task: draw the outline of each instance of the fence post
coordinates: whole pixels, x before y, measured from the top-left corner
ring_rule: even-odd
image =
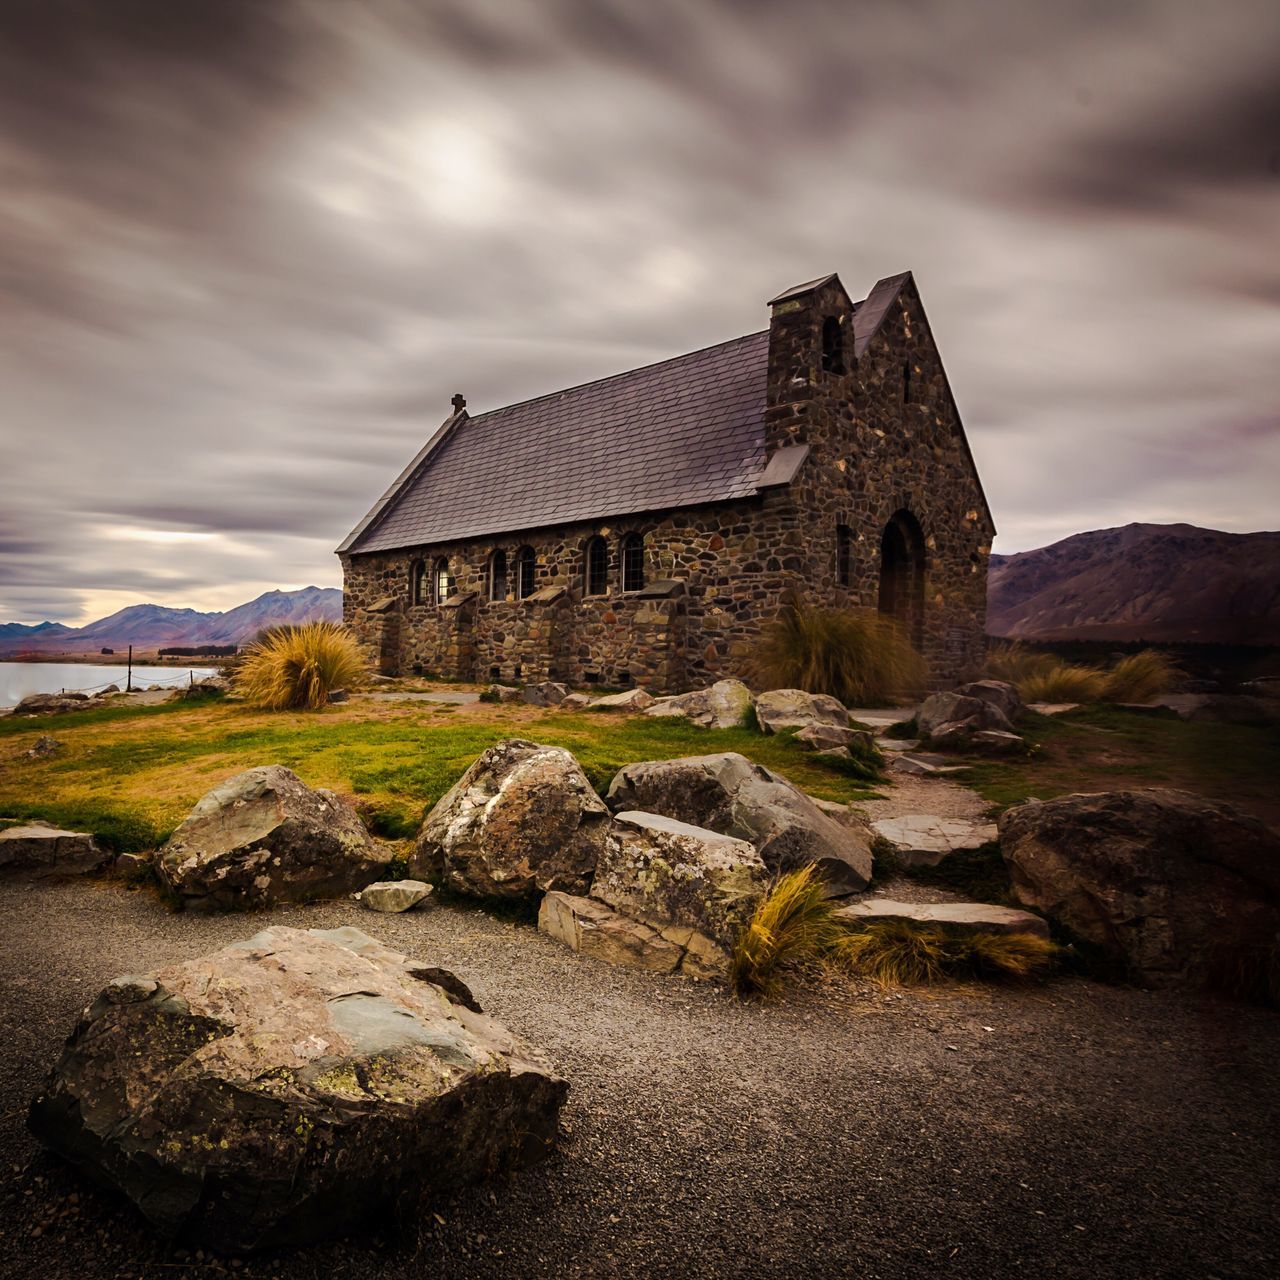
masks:
[[[127,688],[126,686],[126,693],[132,693],[132,688],[131,678],[132,670],[132,643],[128,647]]]

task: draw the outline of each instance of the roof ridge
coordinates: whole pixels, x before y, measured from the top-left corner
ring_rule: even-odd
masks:
[[[766,328],[731,339],[715,343],[598,378],[589,380],[496,407],[479,414],[467,414],[467,423],[476,423],[492,415],[566,394],[570,392],[596,386],[650,369],[669,364],[714,350],[768,335],[770,329]]]

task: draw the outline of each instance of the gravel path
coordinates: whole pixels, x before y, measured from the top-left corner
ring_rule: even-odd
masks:
[[[1277,1273],[1280,1015],[1252,1009],[1062,980],[1040,990],[954,989],[893,995],[839,984],[764,1006],[737,1004],[713,987],[609,967],[571,954],[526,926],[442,906],[400,917],[378,917],[344,902],[248,918],[168,916],[147,894],[93,881],[34,887],[0,884],[5,933],[0,1021],[0,1275],[51,1280],[231,1273],[284,1280],[445,1276],[835,1277],[839,1276],[1254,1277]],[[469,1190],[402,1227],[374,1222],[371,1236],[233,1265],[164,1253],[129,1207],[37,1151],[23,1128],[25,1106],[82,1006],[110,976],[196,955],[251,933],[269,921],[307,927],[354,923],[410,953],[459,972],[489,1011],[544,1047],[572,1083],[562,1145],[552,1160],[499,1186]]]

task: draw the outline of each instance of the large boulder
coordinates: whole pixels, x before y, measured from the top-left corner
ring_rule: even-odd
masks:
[[[557,706],[564,702],[569,695],[569,689],[565,684],[552,681],[543,681],[525,686],[521,692],[523,701],[531,705],[541,707]]]
[[[997,701],[956,691],[945,691],[932,695],[923,702],[917,712],[916,719],[918,730],[922,737],[939,741],[958,742],[964,735],[983,730],[999,730],[1007,733],[1012,732],[1012,722]],[[974,690],[979,686],[998,685],[1003,682],[983,681],[966,687]]]
[[[429,813],[423,825],[410,866],[418,878],[439,879],[458,892],[483,897],[519,898],[551,890],[583,895],[588,890],[605,837],[610,815],[573,756],[567,750],[511,738],[488,748]]]
[[[372,839],[352,805],[328,790],[308,788],[289,768],[275,765],[254,768],[229,778],[205,794],[159,852],[155,865],[160,880],[186,906],[198,909],[255,909],[275,903],[344,896],[376,880],[391,857],[390,850]]]
[[[96,870],[103,865],[108,856],[97,845],[93,835],[89,833],[67,831],[41,821],[0,829],[0,872],[19,872],[37,877],[79,874]]]
[[[997,824],[974,818],[942,817],[924,814],[908,814],[872,822],[873,831],[893,845],[899,862],[908,868],[934,867],[954,852],[974,850],[997,839]]]
[[[642,762],[625,766],[613,779],[607,799],[614,811],[637,810],[660,814],[752,843],[771,872],[787,871],[814,862],[833,893],[850,893],[866,887],[871,875],[871,832],[862,824],[851,826],[835,822],[785,778],[735,752],[671,760]]]
[[[395,953],[355,928],[306,931],[275,926],[211,955],[173,965],[150,975],[118,978],[86,1009],[28,1116],[35,1137],[97,1179],[121,1190],[163,1234],[233,1252],[297,1244],[417,1208],[419,1200],[535,1160],[549,1150],[567,1088],[536,1049],[479,1011],[457,977]]]
[[[1001,847],[1018,898],[1025,904],[1062,922],[1074,933],[1122,962],[1136,979],[1152,983],[1213,978],[1220,969],[1272,958],[1280,941],[1280,838],[1261,822],[1225,804],[1175,790],[1153,789],[1072,795],[1024,804],[1007,811],[999,821]]]
[[[849,723],[849,712],[836,698],[823,694],[814,694],[798,689],[778,689],[762,693],[756,697],[756,714],[760,729],[766,733],[774,733],[787,728],[805,729],[819,725],[847,727]]]
[[[640,686],[596,698],[589,703],[590,709],[611,711],[618,710],[637,712],[643,711],[655,704],[655,698]]]
[[[662,973],[671,973],[680,969],[687,953],[680,939],[692,936],[692,929],[667,926],[672,938],[665,937],[659,929],[621,913],[595,899],[553,891],[544,895],[539,909],[538,926],[541,931],[570,947],[574,951],[611,964],[639,968]]]
[[[754,696],[744,683],[736,679],[729,678],[717,682],[708,688],[660,700],[645,709],[643,714],[654,717],[682,717],[702,727],[720,729],[740,727],[755,704]]]
[[[617,814],[608,835],[592,888],[592,896],[625,914],[660,929],[670,925],[694,930],[715,944],[722,952],[722,968],[727,971],[730,952],[768,884],[769,872],[752,843],[654,813],[625,811]]]
[[[1015,685],[1009,682],[995,679],[982,679],[959,686],[955,691],[958,695],[979,700],[997,708],[1007,721],[1014,722],[1023,710],[1023,703]],[[1001,727],[996,725],[989,725],[990,729]]]
[[[8,713],[14,716],[43,715],[83,709],[88,700],[87,695],[81,693],[67,694],[36,693],[25,697]]]

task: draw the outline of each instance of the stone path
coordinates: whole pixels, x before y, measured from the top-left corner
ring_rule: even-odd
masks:
[[[998,837],[995,823],[964,817],[939,817],[931,814],[913,813],[879,820],[873,823],[874,830],[897,847],[899,859],[906,867],[922,867],[935,866],[950,854],[959,850],[976,849]]]

